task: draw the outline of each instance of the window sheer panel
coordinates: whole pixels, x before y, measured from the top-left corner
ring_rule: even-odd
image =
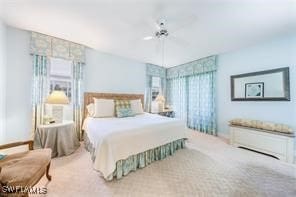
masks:
[[[69,98],[70,102],[72,102],[72,93],[73,95],[72,88],[72,80],[73,76],[72,69],[72,61],[58,58],[50,58],[50,83],[49,90],[50,88],[50,93],[54,90],[60,90],[64,91],[67,97]]]
[[[50,58],[51,63],[50,68],[50,75],[62,76],[67,77],[71,77],[72,75],[72,68],[71,70],[72,61],[56,58]]]
[[[182,78],[173,78],[168,80],[167,83],[167,103],[174,109],[175,113],[175,117],[180,119],[185,120],[187,119],[187,93],[186,89],[187,89],[186,85],[187,81],[185,77],[180,77]]]

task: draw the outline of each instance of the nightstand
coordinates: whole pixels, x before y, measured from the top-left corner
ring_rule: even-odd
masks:
[[[175,117],[175,112],[172,110],[165,110],[161,112],[157,112],[156,114],[160,114],[159,115],[168,117],[173,118]]]
[[[56,123],[44,125],[39,125],[36,130],[34,138],[35,143],[37,147],[44,148],[51,148],[52,150],[52,157],[58,157],[71,154],[77,149],[80,145],[79,141],[75,132],[75,128],[74,123],[73,121],[64,121],[61,123]]]

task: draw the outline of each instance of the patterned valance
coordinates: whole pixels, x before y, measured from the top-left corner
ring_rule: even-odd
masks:
[[[146,64],[146,75],[149,76],[153,76],[162,78],[166,78],[166,68],[151,64]]]
[[[184,64],[170,68],[167,69],[167,78],[169,79],[178,77],[182,77],[196,74],[208,72],[213,71],[217,69],[216,60],[216,56],[212,56],[208,57],[197,60]]]
[[[71,42],[46,35],[34,32],[32,32],[31,35],[31,42],[30,46],[31,50],[31,54],[40,55],[49,57],[53,57],[67,59],[74,60],[78,62],[84,63],[85,61],[85,47],[82,45]]]

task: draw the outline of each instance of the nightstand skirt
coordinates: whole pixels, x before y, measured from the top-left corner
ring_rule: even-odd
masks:
[[[72,153],[80,146],[77,136],[74,130],[74,126],[73,124],[69,124],[61,127],[41,128],[37,128],[35,135],[34,141],[36,145],[35,144],[36,149],[37,147],[42,148],[48,148],[52,149],[52,157],[59,157],[71,154]]]

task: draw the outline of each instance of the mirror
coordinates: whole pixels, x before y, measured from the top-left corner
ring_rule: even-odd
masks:
[[[231,76],[231,97],[232,101],[290,101],[289,71],[289,67],[284,67],[286,68],[282,68],[250,73],[235,75]]]

